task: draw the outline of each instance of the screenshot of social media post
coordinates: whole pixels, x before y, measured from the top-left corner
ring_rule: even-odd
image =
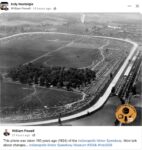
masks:
[[[111,0],[67,0],[6,0],[0,0],[0,149],[3,150],[138,150],[142,149],[142,90],[141,86],[142,82],[141,78],[142,60],[142,4],[141,0],[121,0],[117,1]]]

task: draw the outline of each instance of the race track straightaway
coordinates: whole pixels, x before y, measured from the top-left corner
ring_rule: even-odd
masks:
[[[85,115],[88,114],[89,111],[90,113],[95,111],[102,107],[107,100],[110,94],[113,87],[115,86],[121,75],[127,66],[129,62],[129,61],[133,56],[138,46],[138,44],[130,40],[126,39],[117,38],[111,37],[99,36],[83,35],[73,34],[67,33],[51,32],[30,32],[28,33],[21,33],[6,37],[0,39],[0,40],[7,39],[17,36],[21,35],[32,34],[55,34],[70,35],[74,35],[84,37],[96,37],[100,38],[113,39],[121,41],[127,42],[133,45],[133,46],[128,56],[121,67],[120,68],[114,78],[111,82],[110,84],[104,93],[94,105],[87,109],[80,112],[66,117],[62,117],[61,120],[62,121],[66,121],[68,120],[77,118]],[[46,124],[57,123],[58,121],[58,119],[50,119],[52,120],[39,121],[35,122],[21,123],[14,123],[0,124],[3,125],[8,125],[12,126],[12,125],[16,126],[23,125],[27,126],[30,125],[39,125]]]

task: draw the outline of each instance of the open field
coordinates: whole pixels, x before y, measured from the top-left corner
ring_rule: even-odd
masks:
[[[82,95],[78,93],[68,91],[64,90],[52,89],[38,89],[37,96],[40,97],[41,100],[44,105],[50,108],[50,107],[61,106],[65,105],[69,103],[76,102],[76,101],[81,99],[82,97]]]
[[[32,60],[38,57],[47,53],[51,53],[50,54],[47,58],[43,58],[39,60],[40,64],[44,64],[46,59],[50,66],[51,65],[60,65],[74,67],[82,67],[90,65],[95,58],[97,62],[101,56],[99,50],[94,49],[99,47],[104,43],[104,39],[99,39],[99,41],[96,37],[96,43],[94,38],[93,40],[94,44],[91,39],[90,43],[88,39],[89,38],[83,38],[83,41],[80,41],[82,37],[75,35],[53,34],[48,33],[42,34],[32,34],[28,33],[30,34],[16,36],[9,38],[0,40],[0,67],[1,71],[8,69],[10,67],[14,67],[23,64]],[[59,59],[59,61],[54,59],[52,53],[53,51],[54,55],[55,58]],[[88,44],[84,44],[85,39],[88,41]],[[75,64],[74,64],[69,61],[74,61]],[[71,41],[73,41],[76,40],[75,44]],[[56,49],[59,52],[54,52]],[[58,50],[58,48],[61,52],[61,54]],[[58,62],[60,61],[64,62],[62,63]],[[78,43],[79,40],[80,43]]]
[[[94,61],[99,62],[97,61],[101,60],[100,51],[98,49],[94,49],[80,48],[66,47],[68,48],[63,48],[61,51],[55,52],[49,56],[46,57],[35,62],[35,63],[42,64],[46,66],[46,65],[55,66],[60,65],[58,66],[72,67],[79,68],[86,67],[90,65],[91,65],[92,61]]]
[[[104,38],[92,37],[94,38],[80,36],[78,35],[67,34],[67,35],[63,34],[51,33],[43,33],[45,34],[37,33],[33,34],[27,33],[28,34],[18,35],[0,40],[0,71],[5,72],[8,68],[17,66],[31,61],[45,54],[45,57],[40,58],[34,62],[39,64],[48,65],[58,65],[70,67],[78,67],[76,68],[84,67],[88,66],[92,64],[92,62],[95,64],[102,59],[99,48],[106,44],[108,42],[110,43],[106,46],[103,48],[109,48],[113,50],[118,50],[130,49],[130,45],[124,42],[112,40],[107,40]],[[120,47],[121,44],[121,49]]]
[[[80,93],[68,91],[60,89],[52,88],[52,89],[41,87],[35,87],[27,85],[23,85],[18,83],[16,84],[12,82],[13,83],[6,83],[2,82],[1,87],[3,87],[0,92],[1,93],[0,98],[0,111],[1,121],[4,122],[18,121],[23,121],[38,120],[42,118],[50,118],[59,116],[58,110],[59,111],[63,110],[64,106],[70,103],[76,103],[76,102],[81,100],[82,98],[82,94]]]
[[[25,85],[16,84],[8,83],[2,83],[1,86],[2,87],[1,92],[1,109],[15,107],[19,102],[20,104],[22,100],[23,102],[23,97],[25,97],[27,95],[31,94],[33,92],[32,88]]]
[[[116,40],[110,40],[109,43],[105,48],[108,49],[106,48],[113,50],[111,51],[117,50],[121,50],[126,52],[130,52],[130,50],[132,46],[132,44],[120,41]]]
[[[49,89],[40,87],[36,87],[36,91],[35,92],[32,86],[12,83],[3,83],[0,85],[4,88],[1,89],[1,107],[2,111],[4,108],[13,108],[17,106],[20,108],[23,104],[23,106],[29,103],[30,102],[37,102],[39,103],[39,107],[44,106],[50,107],[61,106],[69,103],[76,102],[76,101],[81,99],[82,98],[82,94],[77,93],[64,90],[54,89]]]
[[[62,39],[62,34],[61,36],[62,40],[57,40],[59,37],[51,35],[32,35],[28,34],[30,35],[19,36],[13,37],[8,39],[0,40],[0,68],[4,69],[5,66],[6,70],[8,67],[12,67],[25,63],[46,53],[53,51],[67,43],[73,38],[69,36],[69,39],[65,38],[65,35]]]

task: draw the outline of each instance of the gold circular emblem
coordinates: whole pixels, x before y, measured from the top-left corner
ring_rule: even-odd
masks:
[[[119,106],[118,106],[116,110],[115,115],[117,119],[120,123],[127,124],[131,123],[132,122],[136,119],[137,113],[137,112],[134,106],[133,106],[129,104],[124,104]]]

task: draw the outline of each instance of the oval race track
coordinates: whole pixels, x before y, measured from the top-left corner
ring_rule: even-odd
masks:
[[[30,32],[28,33],[23,33],[17,34],[10,36],[2,38],[0,38],[0,40],[11,39],[9,38],[15,37],[20,35],[33,34],[57,34],[70,35],[74,35],[83,37],[97,37],[102,38],[113,39],[121,41],[127,42],[133,45],[133,46],[128,56],[121,67],[120,68],[114,78],[111,82],[108,87],[104,93],[102,97],[100,97],[96,103],[92,106],[91,107],[76,114],[61,118],[61,121],[65,121],[77,118],[85,115],[89,112],[93,112],[97,110],[102,107],[107,100],[110,94],[113,87],[115,86],[121,75],[127,66],[129,62],[129,61],[133,56],[138,46],[138,44],[134,42],[127,39],[115,38],[111,37],[99,36],[81,35],[75,34],[64,33],[54,32]],[[11,123],[13,124],[7,123],[8,124],[1,123],[1,125],[8,125],[12,126],[12,125],[16,126],[23,125],[36,125],[49,124],[58,122],[58,119],[50,119],[52,120],[39,121],[35,122],[21,123]],[[47,54],[45,54],[42,56],[39,57],[45,57],[43,56]]]

